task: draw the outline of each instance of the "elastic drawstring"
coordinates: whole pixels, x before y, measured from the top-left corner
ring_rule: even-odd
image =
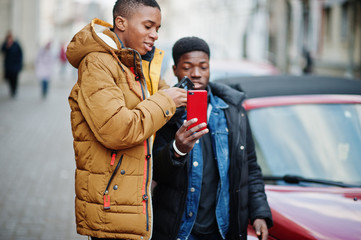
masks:
[[[132,81],[129,77],[129,76],[125,71],[118,57],[112,49],[110,49],[110,51],[113,57],[117,60],[118,64],[121,68],[123,73],[124,73],[130,89],[133,91],[134,89]],[[142,95],[139,94],[135,91],[134,91],[136,95],[140,98],[142,98]]]
[[[133,53],[133,60],[134,70],[135,78],[138,82],[140,79],[138,72],[136,70],[136,54],[134,50]]]
[[[113,50],[111,48],[110,51],[114,58],[116,58],[117,61],[123,72],[124,73],[125,72],[124,68],[123,68],[120,60]]]

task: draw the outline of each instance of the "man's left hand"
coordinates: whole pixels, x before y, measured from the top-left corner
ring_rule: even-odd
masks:
[[[268,230],[266,222],[264,219],[256,219],[253,224],[253,227],[255,231],[258,238],[258,239],[263,240],[267,240],[268,238]]]

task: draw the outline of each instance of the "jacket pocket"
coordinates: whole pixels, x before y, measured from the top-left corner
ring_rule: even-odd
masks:
[[[104,195],[102,197],[103,202],[108,204],[108,197],[110,201],[110,209],[108,208],[104,209],[105,212],[110,212],[117,213],[119,212],[135,214],[142,213],[143,211],[142,196],[143,170],[139,166],[143,166],[143,162],[136,158],[130,155],[124,153],[122,154],[118,152],[119,157],[117,157],[114,165],[111,171],[107,176],[104,182],[103,188],[100,193]]]
[[[120,166],[124,155],[121,155],[120,159],[119,159],[115,169],[114,170],[107,184],[107,186],[104,192],[103,196],[103,200],[104,210],[109,210],[110,208],[110,202],[109,187],[114,177]],[[115,154],[116,153],[112,152],[112,157],[111,164],[111,166],[114,158],[115,160]]]

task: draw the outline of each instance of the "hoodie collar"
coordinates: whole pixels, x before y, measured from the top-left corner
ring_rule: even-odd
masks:
[[[117,34],[115,32],[113,27],[111,30],[113,33],[114,31],[114,33],[117,37],[121,45],[121,48],[125,48],[125,47],[123,43]]]

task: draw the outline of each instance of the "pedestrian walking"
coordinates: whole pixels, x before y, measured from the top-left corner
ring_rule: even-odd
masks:
[[[22,49],[18,41],[15,40],[11,32],[10,31],[7,35],[5,40],[2,46],[1,50],[4,55],[4,68],[5,78],[9,86],[10,92],[10,96],[14,99],[17,93],[18,83],[18,77],[23,65],[23,54]]]
[[[172,117],[177,107],[186,105],[186,91],[182,89],[163,85],[159,78],[162,53],[153,46],[158,37],[158,31],[161,25],[161,8],[155,0],[117,0],[113,10],[113,26],[99,19],[95,19],[74,36],[67,49],[67,59],[78,71],[78,80],[71,91],[69,99],[76,165],[75,182],[75,190],[76,194],[75,205],[77,232],[82,235],[91,236],[92,239],[120,239],[149,240],[152,235],[153,212],[151,204],[152,156],[153,135]],[[148,64],[148,73],[143,72],[143,64]]]
[[[39,79],[41,87],[41,94],[42,98],[46,98],[48,91],[51,79],[54,73],[55,57],[51,49],[51,42],[48,42],[45,46],[39,49],[36,60],[35,65],[37,78]]]
[[[60,72],[64,77],[66,73],[67,62],[69,61],[67,61],[66,52],[66,47],[68,47],[64,44],[66,43],[62,43],[60,47],[59,55],[60,67]]]

